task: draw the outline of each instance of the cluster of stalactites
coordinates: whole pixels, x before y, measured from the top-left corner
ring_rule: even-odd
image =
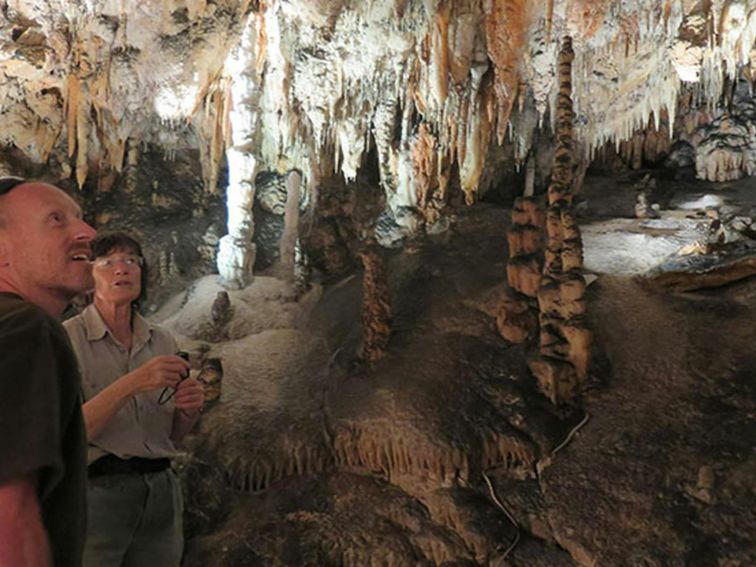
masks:
[[[7,81],[29,81],[24,119],[32,128],[5,136],[36,160],[46,161],[56,143],[65,147],[80,185],[88,178],[93,165],[119,173],[131,139],[163,144],[169,152],[190,142],[200,146],[206,186],[214,191],[225,147],[232,143],[232,84],[241,78],[252,86],[255,159],[262,169],[301,170],[306,178],[338,172],[352,180],[373,146],[378,156],[381,179],[391,207],[414,206],[431,222],[437,217],[452,180],[472,202],[479,186],[489,145],[513,136],[517,160],[527,155],[530,136],[513,128],[531,129],[540,121],[555,120],[557,38],[569,34],[575,41],[574,85],[576,136],[588,154],[610,141],[619,144],[666,112],[673,125],[681,83],[697,83],[706,101],[718,101],[726,77],[734,77],[744,66],[750,68],[756,25],[755,0],[700,2],[642,0],[632,3],[609,0],[436,0],[432,2],[385,0],[367,2],[276,0],[255,3],[249,0],[93,3],[18,0],[6,14],[18,12],[19,47],[40,35],[46,57],[39,64],[15,58],[2,67]],[[248,21],[254,20],[254,55],[248,69],[233,67],[240,58],[230,53]],[[510,120],[530,97],[537,114],[533,121]],[[50,114],[57,102],[52,92],[59,92],[66,108],[62,117]],[[102,190],[107,190],[114,177],[100,176]],[[21,22],[39,22],[24,31]]]
[[[719,98],[723,77],[750,63],[750,50],[756,22],[750,3],[714,3],[686,14],[684,3],[672,0],[662,3],[643,0],[633,7],[610,1],[567,0],[536,3],[521,0],[410,2],[371,2],[369,6],[351,5],[322,17],[297,12],[295,0],[278,0],[261,6],[257,25],[256,87],[262,90],[256,133],[258,158],[263,167],[281,171],[294,168],[324,176],[336,173],[353,180],[372,146],[378,155],[380,178],[391,207],[416,207],[429,223],[439,218],[451,181],[458,182],[468,202],[474,201],[491,143],[502,143],[513,130],[512,113],[523,106],[525,97],[532,97],[539,121],[556,119],[556,36],[566,31],[575,38],[574,95],[577,119],[574,133],[588,157],[609,141],[620,145],[652,122],[658,131],[662,115],[674,124],[678,93],[684,81],[697,80],[707,101]],[[528,136],[519,135],[515,159],[524,159],[528,150]],[[678,35],[700,23],[706,22],[698,34]],[[207,164],[217,170],[218,155],[215,151]],[[225,121],[224,112],[217,112],[217,121]]]
[[[691,5],[681,2],[669,1],[638,9],[638,14],[626,14],[621,17],[619,41],[603,42],[599,49],[578,50],[576,59],[575,98],[577,115],[576,136],[584,141],[587,157],[591,158],[609,143],[613,144],[618,152],[631,160],[636,159],[640,144],[639,133],[648,130],[660,131],[665,121],[674,126],[681,101],[686,99],[691,90],[695,92],[699,104],[713,109],[719,102],[724,89],[742,73],[753,77],[754,56],[753,47],[756,36],[756,3],[750,0],[739,1],[714,0]],[[663,146],[665,142],[652,140],[651,145]],[[668,136],[673,137],[675,130],[665,129]],[[600,1],[596,6],[608,4]]]
[[[533,21],[531,3],[518,0],[439,2],[433,14],[420,2],[402,3],[401,10],[394,2],[374,2],[367,6],[354,5],[324,21],[307,12],[294,14],[293,2],[270,2],[249,17],[256,19],[256,53],[254,67],[243,72],[258,74],[253,86],[261,93],[249,95],[258,100],[253,150],[262,168],[283,171],[296,168],[304,172],[306,178],[340,173],[348,180],[354,180],[368,150],[374,146],[378,155],[380,179],[392,207],[418,207],[429,223],[438,220],[454,171],[469,203],[473,201],[485,164],[486,153],[491,142],[505,139],[512,110],[520,95],[522,53],[527,52],[528,32]],[[231,97],[221,95],[221,81],[234,81],[241,70],[235,68],[216,78],[216,82],[204,89],[208,99],[202,120],[213,139],[205,153],[206,181],[214,182],[222,156],[216,151],[218,139],[230,139],[224,129],[235,124],[227,118],[233,106]]]

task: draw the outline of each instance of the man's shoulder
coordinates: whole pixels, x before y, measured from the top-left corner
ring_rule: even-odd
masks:
[[[42,309],[36,305],[17,296],[9,294],[0,293],[0,330],[15,330],[19,332],[31,332],[48,331],[55,327],[55,321]]]

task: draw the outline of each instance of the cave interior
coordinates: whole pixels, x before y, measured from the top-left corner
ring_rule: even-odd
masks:
[[[151,280],[144,314],[170,330],[190,357],[194,373],[211,375],[206,410],[175,464],[184,488],[185,566],[335,565],[649,566],[756,566],[756,75],[756,0],[1,0],[0,13],[0,174],[48,180],[74,195],[97,231],[127,230],[143,241]]]

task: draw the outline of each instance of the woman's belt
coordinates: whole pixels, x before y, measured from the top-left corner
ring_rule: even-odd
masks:
[[[170,467],[170,459],[166,458],[150,459],[135,457],[127,459],[122,459],[110,454],[98,459],[89,465],[87,471],[89,479],[107,475],[130,474],[144,474],[162,472]]]

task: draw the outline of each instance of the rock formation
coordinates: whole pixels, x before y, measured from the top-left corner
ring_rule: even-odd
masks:
[[[690,138],[689,125],[678,123],[679,107],[690,116],[691,85],[695,86],[694,107],[713,105],[750,65],[756,17],[751,2],[635,2],[564,0],[536,3],[519,0],[412,1],[380,0],[365,2],[282,0],[172,0],[168,2],[109,2],[18,0],[6,4],[0,20],[4,146],[12,150],[2,168],[17,173],[44,166],[55,176],[98,191],[128,191],[134,180],[119,184],[120,178],[137,165],[145,144],[159,146],[167,159],[185,150],[199,151],[205,190],[214,193],[225,168],[222,187],[228,206],[227,226],[217,257],[218,269],[229,288],[248,283],[256,258],[252,212],[258,171],[302,171],[303,187],[313,187],[335,172],[352,181],[374,150],[388,218],[410,234],[436,222],[454,188],[460,188],[468,202],[475,201],[492,145],[510,144],[515,164],[524,164],[538,127],[556,123],[559,38],[572,36],[576,53],[573,68],[573,95],[576,111],[575,136],[588,156],[609,142],[618,144],[630,165],[663,157],[669,145],[668,134]],[[727,141],[705,134],[696,147],[696,168],[705,179],[731,179],[751,170],[748,143],[737,141],[743,120],[735,115],[709,127],[728,130]]]
[[[536,377],[542,392],[556,404],[573,400],[587,376],[590,350],[590,334],[584,322],[586,309],[584,297],[585,283],[582,275],[583,253],[580,232],[572,211],[572,198],[575,181],[573,166],[574,142],[573,138],[572,79],[572,64],[574,57],[571,38],[565,38],[560,54],[559,80],[560,86],[556,131],[557,144],[552,171],[552,180],[547,192],[548,207],[543,212],[536,197],[522,197],[515,200],[508,238],[510,258],[507,265],[508,284],[513,291],[502,303],[497,320],[498,329],[504,338],[512,342],[523,342],[538,332],[540,354],[531,361],[531,370]],[[527,298],[537,298],[538,318],[536,322],[533,308]]]
[[[173,331],[207,387],[209,406],[178,465],[188,495],[186,565],[509,565],[532,567],[586,565],[753,565],[752,477],[753,358],[756,209],[750,176],[756,174],[755,0],[0,0],[0,173],[50,179],[75,194],[97,229],[128,229],[144,242],[150,274],[149,312]]]
[[[387,267],[376,246],[366,248],[361,255],[363,265],[362,302],[362,323],[363,341],[360,356],[369,366],[377,362],[385,355],[390,335],[391,311],[389,293]]]

